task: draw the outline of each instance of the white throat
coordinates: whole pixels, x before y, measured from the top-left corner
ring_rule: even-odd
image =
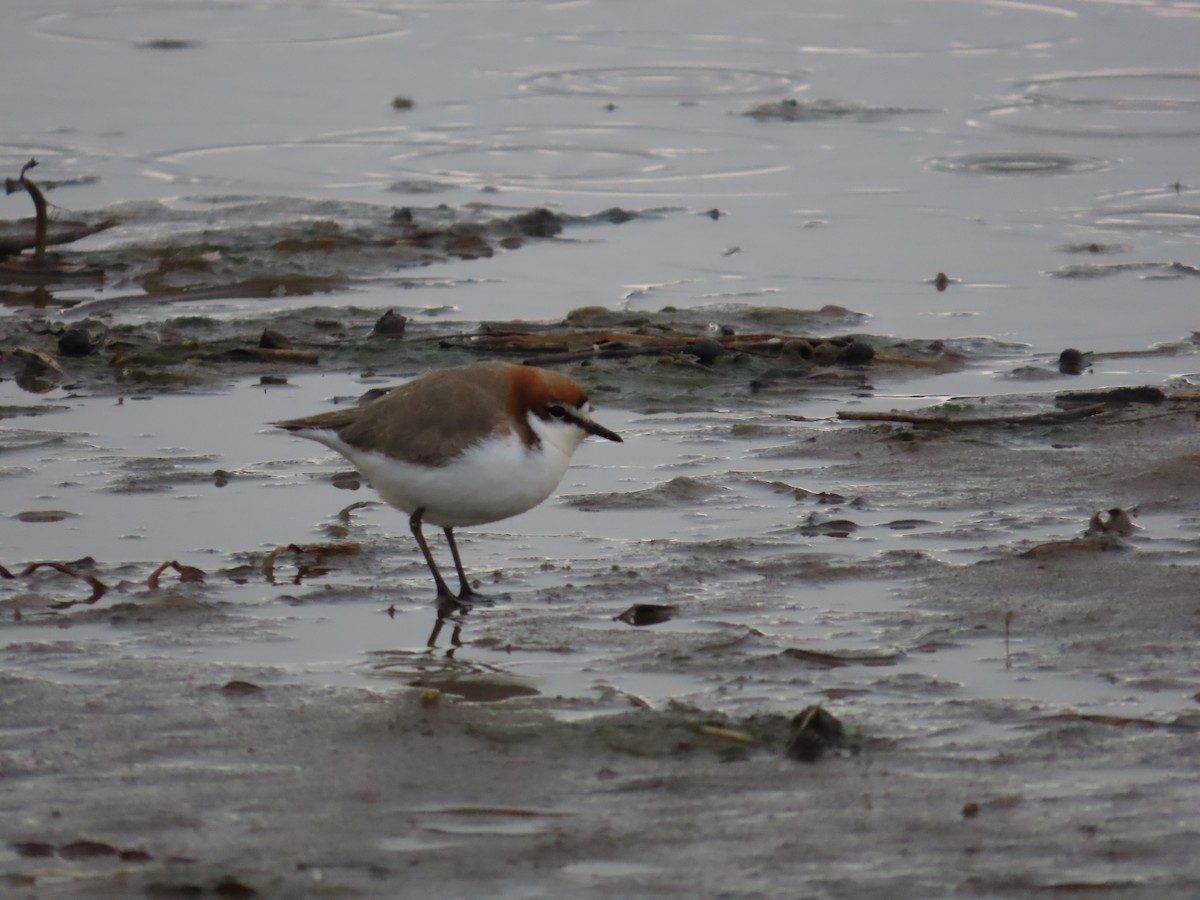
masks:
[[[543,443],[543,452],[549,455],[560,455],[568,461],[586,436],[586,432],[571,422],[544,419],[531,412],[526,412],[526,418],[531,428]]]

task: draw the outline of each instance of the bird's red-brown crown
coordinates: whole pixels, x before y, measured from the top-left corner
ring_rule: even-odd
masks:
[[[579,408],[587,403],[588,397],[585,389],[570,377],[561,373],[532,366],[511,365],[506,372],[508,387],[508,407],[518,421],[523,421],[526,411],[542,409],[555,404],[564,404]]]

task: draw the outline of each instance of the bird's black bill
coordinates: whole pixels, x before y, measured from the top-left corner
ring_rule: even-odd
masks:
[[[588,433],[615,442],[623,442],[623,439],[616,433],[595,422],[584,422],[580,424]]]

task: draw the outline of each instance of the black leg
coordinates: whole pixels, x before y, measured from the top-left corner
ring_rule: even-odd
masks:
[[[460,592],[458,596],[459,601],[464,603],[482,596],[471,587],[464,571],[454,535],[451,527],[445,527],[444,532],[451,551],[460,583]]]
[[[437,601],[439,608],[444,604],[457,602],[456,596],[451,592],[438,569],[422,531],[422,525],[421,520],[424,513],[424,508],[418,508],[410,518],[410,528],[433,576],[437,590]],[[457,554],[455,550],[455,558],[457,564]]]

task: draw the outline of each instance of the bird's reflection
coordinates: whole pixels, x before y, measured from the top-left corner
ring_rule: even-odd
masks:
[[[449,644],[444,655],[452,660],[457,649],[463,645],[462,638],[462,632],[464,625],[464,618],[470,613],[472,606],[453,599],[445,599],[437,603],[435,622],[426,644],[431,652],[437,649],[439,639],[448,621],[452,627],[448,639]]]

